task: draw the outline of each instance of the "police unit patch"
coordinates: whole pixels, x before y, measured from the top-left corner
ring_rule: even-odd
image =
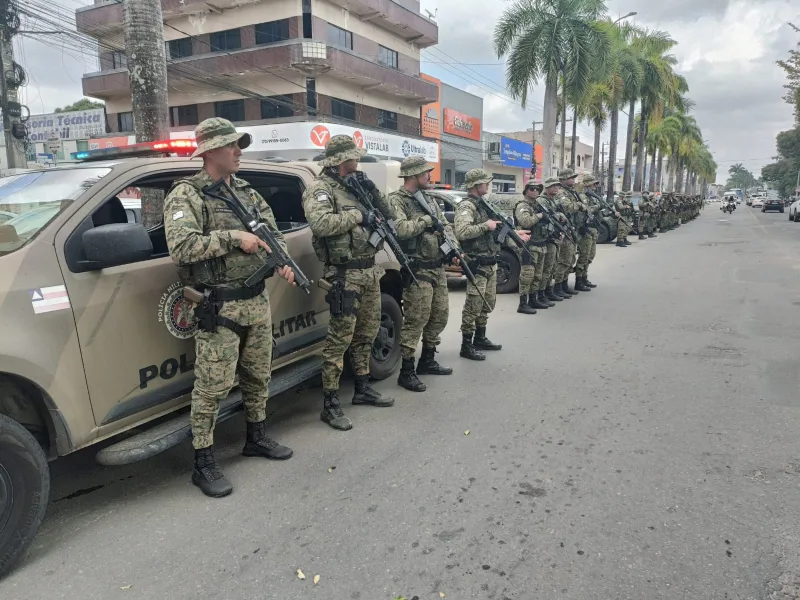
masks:
[[[179,281],[169,286],[160,298],[158,308],[158,321],[164,323],[170,334],[179,339],[189,339],[197,333],[198,325],[193,312],[193,305],[183,297],[183,286]]]
[[[329,198],[328,194],[324,191],[320,190],[321,191],[317,191],[314,195],[315,199],[319,202],[329,202]]]

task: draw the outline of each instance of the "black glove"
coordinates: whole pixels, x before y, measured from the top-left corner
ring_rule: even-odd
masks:
[[[357,180],[360,184],[366,191],[370,192],[374,191],[376,187],[374,182],[373,182],[368,178],[367,174],[362,171],[356,171],[354,174]]]

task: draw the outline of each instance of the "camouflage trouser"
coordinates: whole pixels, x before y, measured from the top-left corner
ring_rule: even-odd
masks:
[[[266,306],[266,320],[264,320],[263,303],[258,308],[259,322],[253,323],[254,311],[251,301],[225,303],[220,315],[248,327],[242,339],[230,329],[219,327],[215,333],[200,331],[195,338],[195,381],[192,395],[190,421],[194,448],[199,449],[211,446],[220,402],[226,398],[234,383],[238,362],[239,381],[247,422],[258,422],[266,419],[266,404],[269,396],[268,385],[271,377],[272,337],[271,317],[268,302]]]
[[[593,228],[588,228],[586,234],[581,237],[577,245],[578,256],[575,268],[576,277],[581,277],[585,276],[588,270],[588,266],[596,253],[596,241],[599,235],[597,230]]]
[[[468,282],[466,299],[462,312],[462,322],[461,329],[462,333],[473,333],[476,327],[485,327],[488,322],[488,315],[495,308],[497,280],[497,265],[476,267],[472,269],[475,276],[476,283]],[[489,307],[487,308],[477,290],[483,294]]]
[[[532,261],[525,252],[522,252],[522,263],[519,281],[519,295],[526,294],[538,291],[541,285],[546,249],[544,246],[528,246],[528,249],[533,256]],[[523,264],[528,261],[532,264]]]
[[[354,375],[369,375],[369,364],[371,349],[379,331],[381,303],[380,280],[384,272],[379,266],[368,269],[347,270],[345,281],[345,291],[360,293],[360,299],[355,300],[356,315],[330,316],[327,335],[322,352],[322,378],[324,391],[338,391],[345,353],[350,350]]]
[[[414,358],[416,347],[422,337],[423,348],[433,348],[440,344],[440,335],[447,325],[449,313],[449,304],[447,279],[444,268],[432,270],[421,270],[415,274],[419,280],[419,287],[413,284],[403,290],[403,308],[404,316],[400,339],[402,358]],[[420,278],[429,278],[434,281],[435,285]]]
[[[548,243],[543,261],[542,274],[542,281],[540,290],[543,290],[550,286],[556,266],[556,262],[559,250],[560,244],[556,243]]]
[[[628,221],[631,217],[624,217],[618,221],[617,238],[618,241],[624,241],[627,237],[631,230],[631,228],[622,220]]]
[[[639,235],[646,235],[649,231],[649,222],[650,224],[649,216],[641,215],[640,213],[639,220]]]
[[[565,238],[561,243],[557,259],[557,262],[554,274],[554,278],[557,283],[567,279],[575,263],[576,253],[576,245],[570,240]]]

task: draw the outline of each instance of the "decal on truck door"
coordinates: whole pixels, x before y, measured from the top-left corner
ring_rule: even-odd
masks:
[[[187,339],[193,337],[197,331],[197,323],[194,316],[193,305],[183,297],[183,284],[176,282],[168,287],[160,298],[158,308],[158,321],[165,323],[167,330],[175,337],[179,339]]]

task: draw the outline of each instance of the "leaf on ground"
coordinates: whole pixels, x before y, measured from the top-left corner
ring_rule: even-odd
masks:
[[[319,583],[320,579],[320,575],[315,575],[313,579],[314,586],[315,585],[317,585]]]
[[[445,598],[445,593],[441,592],[439,594],[440,598]]]
[[[469,429],[465,431],[464,434],[465,436],[470,434],[470,430]]]
[[[333,467],[328,468],[328,472],[331,473],[336,469],[336,466],[331,466]]]
[[[297,570],[297,577],[302,580],[306,579],[306,577],[305,575],[299,567]]]
[[[121,586],[120,589],[123,590],[127,590],[131,588],[133,586],[131,585],[127,585],[125,586]]]

